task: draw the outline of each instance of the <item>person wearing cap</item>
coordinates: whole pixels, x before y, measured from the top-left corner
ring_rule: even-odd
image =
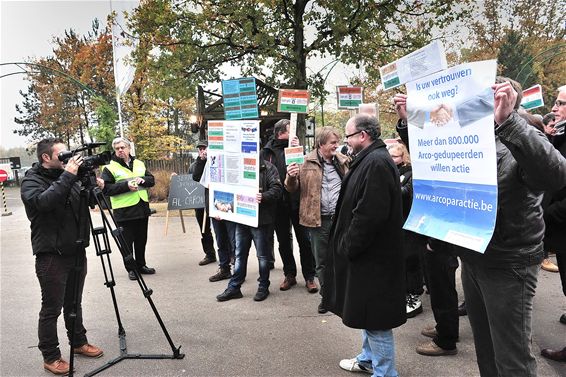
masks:
[[[103,194],[109,196],[117,226],[122,227],[125,240],[133,254],[136,269],[142,274],[155,274],[155,269],[147,266],[145,256],[148,226],[148,221],[150,214],[148,188],[153,187],[155,183],[154,177],[146,168],[144,163],[130,154],[131,142],[123,137],[116,137],[111,144],[114,150],[110,164],[104,167],[101,176],[105,183]],[[134,264],[125,257],[125,264],[128,271],[130,280],[136,280],[136,275],[130,266]]]
[[[216,252],[214,246],[214,240],[212,236],[210,223],[210,219],[208,215],[207,208],[197,208],[195,211],[195,216],[199,225],[199,228],[201,232],[201,242],[205,256],[198,264],[201,266],[216,262]],[[205,140],[199,140],[197,144],[198,152],[198,159],[206,160],[207,154],[208,142]],[[196,160],[189,166],[189,174],[194,175],[198,161]],[[204,228],[202,227],[204,222]]]
[[[235,258],[236,238],[235,239],[236,223],[230,221],[211,218],[210,220],[215,233],[218,257],[218,265],[219,269],[216,273],[209,277],[209,282],[216,282],[232,278],[231,265]],[[193,177],[193,181],[200,182],[203,175],[206,176],[205,171],[207,159],[207,154],[206,149],[201,150],[199,147],[199,154],[194,164]],[[208,190],[208,185],[205,185],[205,207],[208,208],[209,199]],[[200,141],[197,145],[209,147],[205,139],[204,141]],[[205,262],[204,259],[201,263]]]

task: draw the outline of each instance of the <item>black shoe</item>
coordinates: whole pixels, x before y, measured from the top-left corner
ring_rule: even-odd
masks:
[[[253,301],[262,301],[266,299],[269,295],[270,291],[266,288],[259,288],[253,299],[255,300]]]
[[[564,314],[562,314],[559,320],[560,323],[565,324],[566,324],[566,313]]]
[[[221,302],[226,301],[233,299],[236,299],[244,297],[243,296],[240,290],[228,289],[227,289],[221,294],[216,296],[216,299]]]
[[[143,266],[139,268],[139,272],[142,274],[155,274],[156,270],[154,268],[146,267],[148,266]]]
[[[215,282],[227,279],[229,279],[233,276],[232,275],[229,268],[228,269],[224,269],[220,268],[216,274],[212,275],[209,279],[210,282]]]
[[[203,266],[208,264],[213,263],[217,261],[215,257],[214,256],[210,256],[206,255],[199,263],[198,262],[199,266]]]
[[[324,314],[328,312],[328,310],[323,306],[322,301],[318,306],[318,313],[320,314]]]
[[[465,301],[463,301],[458,307],[458,315],[461,316],[465,316],[467,315],[467,311]]]
[[[136,276],[134,271],[131,271],[127,274],[129,275],[129,279],[132,280],[136,280]]]

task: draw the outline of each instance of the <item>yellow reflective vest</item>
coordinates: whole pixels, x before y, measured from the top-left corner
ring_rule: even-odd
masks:
[[[146,167],[142,161],[135,159],[133,162],[133,171],[132,171],[113,160],[106,167],[114,177],[116,183],[127,180],[131,180],[136,178],[145,176]],[[131,191],[116,195],[110,196],[111,204],[113,209],[123,208],[136,205],[140,199],[146,202],[149,201],[147,189],[139,186],[137,191]]]

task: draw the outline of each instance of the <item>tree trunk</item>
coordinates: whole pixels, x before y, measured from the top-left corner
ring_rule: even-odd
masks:
[[[306,67],[307,54],[305,50],[304,41],[304,25],[303,20],[306,4],[309,1],[303,0],[297,0],[294,6],[294,18],[295,22],[294,35],[294,54],[296,70],[295,70],[296,74],[294,80],[294,89],[308,89]],[[297,135],[299,138],[301,145],[305,145],[305,136],[306,132],[305,121],[305,114],[298,114],[297,119]]]

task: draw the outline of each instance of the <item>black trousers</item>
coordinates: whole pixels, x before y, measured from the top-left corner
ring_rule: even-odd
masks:
[[[147,218],[117,222],[117,226],[122,227],[123,229],[123,235],[127,244],[132,252],[137,266],[138,268],[146,265],[145,253],[146,249],[148,225],[148,218]]]
[[[203,225],[205,214],[205,208],[196,208],[195,211],[195,216],[199,225],[199,232],[201,232],[201,242],[203,250],[206,256],[211,258],[216,259],[213,237],[211,231],[210,218],[206,215],[206,222],[204,228],[204,233],[202,233]]]
[[[433,251],[425,250],[424,255],[425,273],[427,276],[427,285],[430,295],[432,309],[436,324],[436,328],[438,335],[433,340],[439,347],[449,350],[455,349],[459,334],[458,296],[456,286],[455,272],[459,265],[457,258],[448,252],[440,251]]]
[[[406,280],[407,294],[417,295],[421,296],[424,292],[423,286],[424,282],[424,269],[423,264],[424,254],[426,251],[426,246],[427,238],[421,235],[408,231],[403,231],[405,250],[405,262]]]
[[[558,265],[562,288],[563,292],[566,297],[566,251],[556,251],[557,267]]]
[[[86,255],[82,254],[79,262],[82,267],[78,274],[78,284],[76,284],[74,269],[76,261],[75,256],[61,256],[57,254],[37,254],[35,264],[36,274],[40,284],[42,300],[38,324],[38,336],[39,340],[38,347],[42,354],[45,362],[53,362],[61,357],[57,332],[57,322],[63,308],[65,326],[67,331],[67,337],[71,342],[72,332],[70,316],[73,306],[75,284],[79,292],[76,315],[73,347],[79,347],[87,343],[86,331],[83,325],[82,316],[82,295],[87,269]]]
[[[277,208],[275,215],[275,222],[274,226],[279,245],[279,251],[283,264],[283,269],[285,276],[289,275],[293,276],[297,276],[297,268],[293,253],[293,239],[291,225],[295,232],[299,246],[300,259],[301,263],[302,273],[305,280],[312,280],[315,276],[315,263],[307,230],[306,228],[299,224],[299,216],[298,211],[292,211],[286,203],[279,202]]]

